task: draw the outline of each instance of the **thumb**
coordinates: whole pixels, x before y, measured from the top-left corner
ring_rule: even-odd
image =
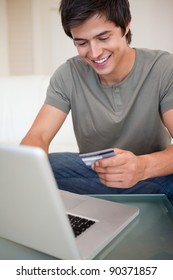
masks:
[[[127,151],[125,150],[123,150],[118,148],[114,148],[114,149],[115,154],[119,155],[117,154],[121,154]]]

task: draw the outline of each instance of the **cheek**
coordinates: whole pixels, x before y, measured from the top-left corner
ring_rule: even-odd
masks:
[[[82,57],[85,57],[87,53],[86,49],[78,48],[77,49],[78,54]]]
[[[111,40],[107,46],[108,49],[113,52],[118,50],[122,48],[125,44],[124,42],[124,38],[120,37],[115,37],[115,38]]]
[[[113,52],[118,50],[120,46],[120,42],[119,41],[116,41],[112,42],[109,46],[109,50]]]

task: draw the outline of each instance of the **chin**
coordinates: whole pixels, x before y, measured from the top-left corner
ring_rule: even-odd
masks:
[[[112,71],[109,69],[98,69],[94,68],[95,72],[99,75],[103,76],[107,76],[112,74]]]

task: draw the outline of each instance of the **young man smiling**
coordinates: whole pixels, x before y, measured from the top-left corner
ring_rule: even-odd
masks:
[[[67,35],[73,39],[79,55],[70,59],[57,69],[50,81],[45,102],[30,130],[22,141],[22,144],[38,146],[43,148],[47,152],[51,141],[60,128],[71,109],[74,128],[80,153],[97,151],[103,149],[113,147],[115,152],[115,156],[97,161],[91,168],[83,163],[78,154],[70,153],[59,153],[49,154],[49,159],[56,179],[60,188],[65,190],[82,194],[157,193],[165,193],[173,204],[173,147],[170,142],[173,135],[173,56],[167,52],[143,49],[135,49],[130,47],[131,37],[130,23],[131,17],[128,0],[62,0],[60,7],[63,28]]]
[[[94,69],[99,76],[102,85],[111,85],[121,81],[125,76],[129,73],[133,66],[135,58],[135,53],[134,49],[130,48],[127,43],[125,35],[129,32],[129,23],[127,26],[124,34],[122,37],[122,31],[120,27],[116,27],[114,23],[107,21],[105,15],[101,16],[96,14],[76,27],[73,27],[71,31],[72,37],[77,48],[79,54],[82,59],[89,65]]]

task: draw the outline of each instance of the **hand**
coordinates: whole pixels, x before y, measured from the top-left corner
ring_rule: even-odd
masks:
[[[145,159],[141,156],[137,156],[135,155],[131,152],[123,150],[118,149],[114,149],[116,155],[112,157],[104,159],[98,161],[91,167],[97,172],[101,182],[107,186],[109,187],[116,188],[128,188],[133,186],[141,180],[144,179],[145,163],[146,165]]]

